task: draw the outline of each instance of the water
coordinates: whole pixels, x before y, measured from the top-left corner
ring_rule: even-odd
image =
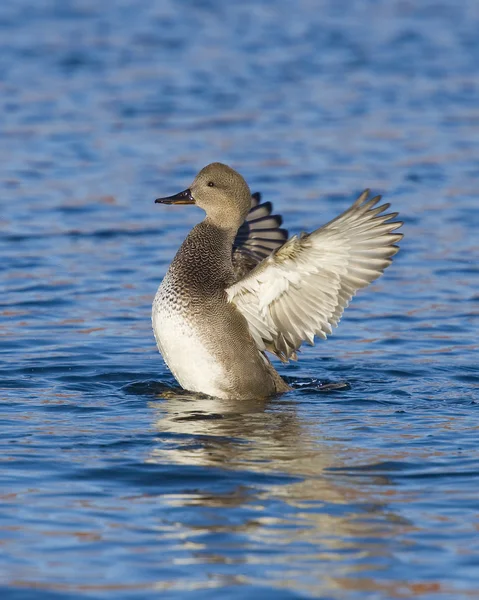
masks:
[[[0,588],[2,600],[40,600],[190,598],[477,599],[479,584],[478,318],[479,136],[479,6],[475,0],[404,2],[316,0],[232,3],[117,0],[113,2],[8,0],[0,4],[0,335],[1,434],[0,439]],[[214,159],[233,164],[283,215],[291,233],[319,226],[343,210],[365,186],[383,193],[405,220],[403,247],[385,276],[355,299],[332,339],[304,351],[300,361],[279,369],[297,389],[268,403],[195,398],[179,389],[156,351],[150,323],[150,301],[178,245],[201,214],[198,208],[154,206],[152,199],[184,189],[198,169]],[[345,389],[322,393],[317,382],[346,383]]]

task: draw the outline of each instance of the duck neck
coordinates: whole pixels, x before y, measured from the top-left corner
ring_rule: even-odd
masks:
[[[189,281],[193,287],[205,289],[210,293],[217,290],[223,290],[233,282],[232,245],[236,234],[235,230],[218,227],[207,218],[202,222],[194,227],[181,246],[171,266],[171,270],[184,281]]]
[[[218,236],[218,240],[221,236],[221,238],[229,247],[229,255],[231,255],[231,251],[233,243],[237,233],[239,226],[234,225],[229,227],[225,227],[222,220],[217,220],[209,216],[207,216],[198,226],[203,226],[206,231],[217,232],[213,234]]]

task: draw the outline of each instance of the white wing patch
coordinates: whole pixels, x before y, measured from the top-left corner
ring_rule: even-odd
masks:
[[[381,196],[369,199],[367,189],[350,208],[326,225],[310,234],[292,237],[280,248],[264,260],[245,277],[227,289],[228,298],[247,319],[252,336],[261,351],[267,350],[275,354],[284,362],[297,358],[296,352],[304,341],[313,344],[315,336],[325,339],[332,331],[332,326],[337,326],[343,312],[358,289],[365,287],[380,276],[398,250],[395,244],[404,236],[392,232],[401,226],[402,222],[390,222],[398,213],[383,214],[389,207],[389,203],[375,208]]]

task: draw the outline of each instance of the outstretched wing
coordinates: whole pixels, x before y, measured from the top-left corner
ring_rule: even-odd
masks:
[[[326,225],[311,233],[293,237],[275,252],[267,257],[245,277],[227,289],[228,299],[235,304],[248,321],[250,331],[259,349],[273,352],[284,362],[296,358],[296,352],[304,341],[313,345],[315,336],[323,338],[332,333],[332,326],[337,326],[343,312],[358,289],[365,287],[380,276],[398,250],[395,244],[402,238],[402,234],[392,233],[403,224],[392,220],[398,213],[384,214],[390,205],[377,206],[380,195],[368,200],[369,190],[366,190],[350,208]]]
[[[255,192],[252,196],[252,206],[234,241],[232,258],[235,275],[235,281],[238,281],[275,250],[284,244],[288,237],[288,233],[285,229],[281,229],[282,216],[272,214],[272,206],[270,202],[261,203],[261,195]]]

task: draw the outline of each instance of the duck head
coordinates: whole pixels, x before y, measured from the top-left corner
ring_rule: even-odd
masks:
[[[173,196],[155,199],[155,203],[170,204],[194,204],[202,208],[206,213],[207,219],[218,227],[230,229],[238,229],[243,222],[251,207],[251,192],[244,178],[232,168],[222,163],[211,163],[202,169],[197,175],[189,188]]]

